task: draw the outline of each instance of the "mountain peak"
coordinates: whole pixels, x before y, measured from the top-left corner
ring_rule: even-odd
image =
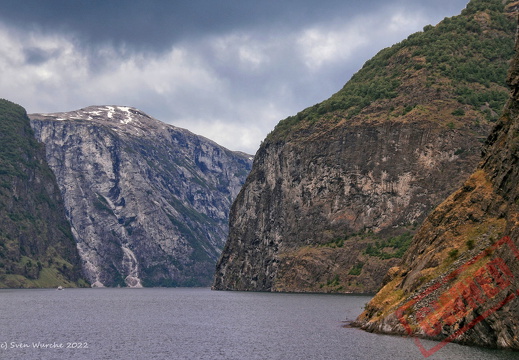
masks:
[[[36,138],[45,145],[48,162],[55,174],[65,201],[65,205],[83,264],[85,276],[93,286],[209,286],[215,265],[228,231],[228,212],[232,201],[238,193],[249,171],[252,162],[247,155],[230,151],[209,140],[183,129],[168,125],[134,108],[125,106],[106,105],[89,107],[66,113],[42,114],[29,114]]]
[[[142,117],[151,118],[148,115],[132,107],[122,106],[91,106],[81,110],[83,110],[86,114],[89,114],[89,118],[97,117],[101,117],[110,119],[118,122],[125,125],[135,121],[138,121],[137,117]]]
[[[48,113],[40,113],[30,114],[31,119],[57,121],[90,121],[99,125],[108,126],[117,131],[122,131],[136,135],[143,135],[151,130],[156,131],[164,130],[168,127],[178,130],[180,130],[172,125],[166,124],[133,107],[116,105],[96,105],[87,107],[77,110],[68,112]]]

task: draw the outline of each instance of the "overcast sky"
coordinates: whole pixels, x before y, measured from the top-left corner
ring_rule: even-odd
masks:
[[[0,0],[0,97],[23,105],[29,113],[70,111],[92,105],[122,105],[135,107],[158,119],[203,135],[232,150],[239,150],[254,154],[260,143],[279,121],[329,97],[341,88],[363,64],[380,50],[400,41],[429,24],[435,25],[444,18],[459,14],[469,0],[254,0]]]

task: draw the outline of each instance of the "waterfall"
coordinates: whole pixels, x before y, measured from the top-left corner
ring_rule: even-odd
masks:
[[[138,262],[136,257],[132,250],[127,247],[123,245],[122,249],[124,253],[122,262],[123,268],[124,273],[128,274],[125,279],[125,283],[126,283],[128,287],[137,288],[141,288],[142,286],[139,276]]]

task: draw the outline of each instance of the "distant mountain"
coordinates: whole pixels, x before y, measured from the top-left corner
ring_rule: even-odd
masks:
[[[513,1],[489,0],[472,0],[459,16],[445,19],[436,26],[426,26],[424,30],[393,46],[383,50],[365,64],[340,91],[324,101],[280,122],[267,137],[256,155],[252,170],[231,211],[230,236],[217,267],[214,289],[311,292],[377,292],[388,269],[399,262],[417,228],[429,212],[462,183],[479,162],[482,146],[508,96],[505,80],[509,62],[513,56],[517,3]]]
[[[481,164],[465,183],[430,214],[415,236],[411,245],[398,267],[392,268],[386,278],[386,284],[367,306],[358,320],[358,325],[370,331],[411,335],[432,338],[443,341],[450,338],[454,341],[475,345],[519,349],[519,300],[519,194],[519,38],[516,47],[517,54],[512,64],[509,76],[509,83],[512,89],[510,99],[486,143]]]
[[[62,198],[54,176],[46,162],[44,147],[36,141],[25,110],[20,106],[6,100],[0,99],[0,277],[0,288],[65,287],[88,286],[81,276],[80,260],[65,212]]]
[[[45,144],[48,162],[56,176],[79,251],[85,276],[95,286],[206,286],[210,284],[215,265],[225,241],[228,230],[228,212],[251,167],[252,157],[243,153],[232,152],[207,139],[187,131],[161,122],[134,108],[118,106],[93,106],[76,111],[52,114],[29,114],[37,139]]]

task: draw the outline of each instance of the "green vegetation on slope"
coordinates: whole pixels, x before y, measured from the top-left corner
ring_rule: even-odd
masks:
[[[35,139],[25,111],[22,107],[5,100],[0,100],[0,281],[0,287],[31,287],[82,286],[87,284],[80,277],[79,262],[76,247],[64,210],[54,176],[46,163],[43,148]]]
[[[278,140],[283,139],[303,127],[322,121],[337,122],[357,117],[362,121],[375,118],[385,120],[389,116],[396,118],[403,117],[420,104],[426,106],[436,101],[447,101],[454,111],[458,108],[457,116],[466,110],[472,110],[480,114],[483,121],[495,121],[508,96],[505,80],[509,60],[513,57],[515,24],[515,19],[507,14],[507,6],[500,0],[472,0],[460,16],[445,19],[436,26],[427,25],[423,31],[411,35],[405,40],[381,51],[364,65],[341,90],[328,99],[280,122],[266,140]]]
[[[387,239],[378,240],[372,245],[368,245],[365,251],[365,254],[383,259],[401,258],[409,246],[413,237],[413,233],[407,232],[406,233]]]

